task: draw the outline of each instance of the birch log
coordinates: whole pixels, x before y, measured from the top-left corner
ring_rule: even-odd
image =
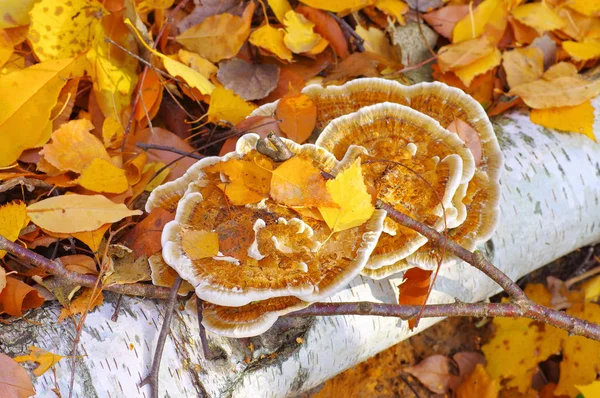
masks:
[[[257,338],[234,340],[208,335],[212,345],[223,352],[225,358],[209,362],[202,358],[196,315],[177,310],[173,323],[171,338],[167,340],[160,373],[160,397],[278,397],[291,396],[319,385],[329,378],[410,336],[406,324],[393,318],[348,316],[308,319],[283,318],[269,332]],[[493,121],[505,158],[505,169],[502,176],[501,221],[496,233],[483,249],[495,264],[515,279],[580,247],[600,241],[600,146],[581,135],[559,133],[531,124],[527,112],[515,111]],[[117,323],[110,320],[115,308],[116,297],[108,295],[105,305],[88,316],[81,338],[75,372],[74,397],[148,397],[147,387],[138,389],[137,384],[148,372],[162,319],[163,303],[124,296]],[[75,332],[71,322],[56,323],[59,307],[48,305],[29,314],[28,320],[0,326],[0,349],[12,356],[23,354],[30,344],[59,354],[70,355]],[[455,297],[470,302],[481,300],[499,291],[498,287],[480,272],[463,263],[441,270],[431,302],[451,302]],[[395,302],[400,276],[377,282],[358,276],[348,288],[333,297],[331,301],[358,301]],[[62,359],[54,370],[34,379],[38,397],[56,397],[51,389],[56,387],[67,397],[71,370],[70,360]],[[437,320],[421,321],[420,331]],[[600,99],[595,99],[595,108],[600,110]],[[596,111],[595,119],[600,121],[600,112]],[[301,344],[296,341],[297,336],[304,338]]]

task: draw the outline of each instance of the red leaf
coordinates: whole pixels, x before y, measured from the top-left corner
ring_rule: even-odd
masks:
[[[411,268],[404,273],[404,282],[398,286],[400,291],[399,296],[399,305],[410,305],[421,306],[425,303],[428,293],[432,271],[428,271],[417,268]],[[411,330],[416,326],[418,319],[413,318],[408,321]]]

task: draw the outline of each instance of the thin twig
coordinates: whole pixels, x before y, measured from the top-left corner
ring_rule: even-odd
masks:
[[[199,335],[204,356],[206,360],[213,360],[218,359],[222,357],[221,353],[215,353],[210,347],[206,333],[206,329],[202,323],[203,317],[203,300],[196,296],[197,315],[198,319],[199,331]]]
[[[345,37],[349,44],[353,44],[356,48],[356,52],[365,52],[364,44],[364,40],[343,18],[338,17],[335,13],[329,12],[329,13],[336,21],[340,26]]]
[[[165,308],[165,312],[162,326],[158,337],[150,373],[139,383],[139,388],[149,383],[150,387],[150,398],[158,398],[158,378],[161,360],[167,336],[170,332],[170,326],[177,300],[177,293],[182,283],[182,278],[178,276],[171,289],[169,295]]]

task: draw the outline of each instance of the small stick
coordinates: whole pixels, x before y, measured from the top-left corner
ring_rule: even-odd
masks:
[[[177,300],[177,293],[182,283],[182,278],[178,276],[173,285],[169,294],[166,304],[164,318],[157,342],[151,369],[149,373],[137,386],[141,387],[149,383],[150,387],[150,398],[158,398],[158,384],[159,378],[158,378],[161,360],[167,336],[170,332],[170,326]]]
[[[203,317],[203,301],[196,295],[196,301],[198,321],[201,344],[204,356],[206,360],[214,360],[219,359],[223,357],[220,353],[215,353],[210,347],[206,333],[206,329],[202,323]]]
[[[344,34],[348,43],[353,44],[356,48],[357,52],[365,52],[364,44],[364,40],[344,19],[339,17],[335,14],[331,12],[328,13],[337,21]]]

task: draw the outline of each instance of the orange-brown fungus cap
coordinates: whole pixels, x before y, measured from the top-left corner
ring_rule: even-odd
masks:
[[[471,179],[475,168],[472,154],[458,136],[441,127],[435,120],[408,107],[391,103],[383,103],[362,108],[358,111],[338,118],[329,123],[317,141],[318,146],[322,142],[335,143],[329,148],[334,154],[347,152],[338,169],[360,155],[365,182],[375,188],[379,198],[404,213],[439,230],[444,229],[444,214],[447,222],[452,221],[457,213],[451,202],[458,187]],[[426,239],[415,231],[401,226],[389,218],[385,222],[385,229],[366,267],[374,269],[395,263],[413,253],[421,246],[426,243]]]
[[[286,296],[288,297],[278,297],[255,302],[239,307],[229,307],[221,306],[209,303],[204,303],[202,312],[203,318],[202,322],[206,329],[214,333],[227,337],[240,338],[256,336],[268,330],[280,316],[299,310],[306,307],[310,304],[295,297]]]
[[[261,188],[254,186],[266,183],[254,166],[246,169],[245,164],[259,165],[266,170],[276,170],[278,165],[251,148],[258,136],[247,135],[241,138],[236,151],[221,158],[202,159],[194,169],[197,178],[190,182],[178,206],[175,220],[166,225],[162,233],[163,256],[166,262],[195,287],[196,294],[202,299],[211,303],[226,306],[243,306],[254,301],[286,296],[294,296],[305,301],[315,301],[329,296],[342,289],[363,267],[377,242],[386,213],[377,209],[370,220],[361,225],[332,234],[330,229],[324,221],[300,213],[276,202],[267,196],[258,201]],[[313,145],[294,145],[286,141],[291,150],[298,155],[312,159],[316,168],[329,173],[337,162],[330,153]],[[230,179],[234,174],[249,184],[234,188],[234,196],[229,189],[234,184]],[[243,204],[236,205],[231,202],[239,195],[246,195],[249,189],[252,193]]]

